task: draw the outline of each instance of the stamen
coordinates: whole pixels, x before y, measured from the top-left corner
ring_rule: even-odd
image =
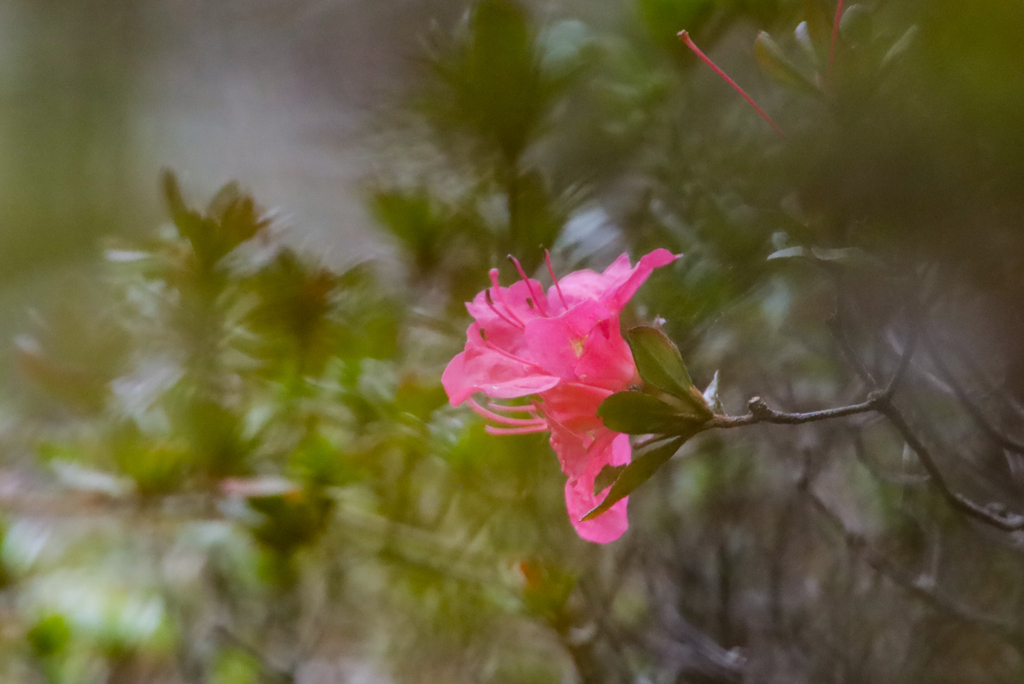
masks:
[[[551,262],[549,250],[545,249],[545,257],[547,268],[552,279],[557,292],[562,304],[565,309],[569,308],[560,287],[559,281],[555,275]]]
[[[534,305],[533,299],[531,297],[527,297],[525,300],[529,308],[532,310],[535,308]]]
[[[487,401],[487,408],[497,411],[500,411],[508,413],[527,413],[536,416],[536,411],[534,405],[519,405],[511,406],[499,404],[493,401]]]
[[[485,426],[485,430],[488,434],[495,435],[517,435],[538,433],[549,431],[546,425],[535,427],[509,428],[499,428],[488,425],[489,426]]]
[[[773,128],[780,136],[785,136],[784,132],[758,104],[731,78],[722,70],[694,44],[686,30],[682,30],[677,35],[693,52],[741,95]]]
[[[540,421],[545,420],[538,412],[534,406],[506,406],[498,404],[492,401],[488,401],[486,407],[496,412],[512,414],[520,413],[527,414],[531,420]]]
[[[538,296],[534,289],[531,281],[527,276],[521,264],[517,258],[510,254],[507,256],[512,262],[517,270],[522,280],[525,282],[532,297],[532,301],[528,298],[527,302],[531,309],[533,308],[533,301],[536,301],[539,309],[541,300]],[[548,316],[547,312],[541,310],[542,315]]]
[[[831,39],[828,67],[828,75],[830,79],[832,75],[835,52],[844,2],[844,0],[839,0],[837,6]]]
[[[546,426],[546,422],[539,418],[531,419],[522,419],[505,416],[490,411],[482,406],[473,399],[468,399],[469,408],[479,415],[489,420],[511,426],[530,426],[534,427],[541,426]]]
[[[484,328],[479,328],[479,332],[481,339],[485,342],[487,342],[487,336]]]
[[[508,304],[502,287],[500,286],[498,278],[499,273],[498,269],[491,269],[489,275],[495,290],[497,291],[498,298],[504,307],[509,316],[510,316],[518,323],[519,327],[525,329],[525,324],[515,313]]]
[[[500,312],[495,306],[489,289],[485,291],[485,300],[488,306],[492,311],[496,315],[511,326],[520,328],[521,329],[525,329],[525,327],[521,322],[517,322],[509,318]]]
[[[535,363],[518,357],[511,353],[502,349],[493,343],[485,340],[484,342],[484,346],[493,351],[511,360],[530,366],[539,370],[546,374],[547,372],[542,367]]]

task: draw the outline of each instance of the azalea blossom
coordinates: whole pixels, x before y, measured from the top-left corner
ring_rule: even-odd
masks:
[[[441,379],[452,405],[466,405],[495,425],[486,426],[490,434],[503,435],[551,432],[550,441],[567,479],[565,494],[569,517],[581,538],[600,543],[614,541],[628,529],[626,497],[592,521],[580,522],[584,515],[601,502],[604,492],[594,493],[594,480],[605,465],[624,465],[631,460],[629,437],[606,428],[597,414],[598,405],[612,393],[626,390],[639,380],[630,348],[621,335],[619,317],[621,310],[655,269],[673,262],[677,256],[661,248],[641,258],[634,267],[625,253],[602,273],[582,269],[557,280],[548,258],[548,269],[554,283],[546,293],[538,281],[528,278],[517,260],[511,257],[522,279],[508,287],[499,285],[497,268],[490,271],[491,286],[477,295],[466,307],[475,320],[468,328],[465,348],[448,365]],[[472,397],[479,392],[489,399],[481,403]],[[501,401],[527,398],[512,405]]]

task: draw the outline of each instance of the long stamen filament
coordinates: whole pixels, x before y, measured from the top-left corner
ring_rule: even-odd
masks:
[[[569,308],[563,294],[551,263],[549,250],[545,249],[545,259],[547,268],[562,304],[565,309]]]
[[[835,52],[842,13],[844,2],[844,0],[839,0],[837,6],[831,38],[828,67],[828,75],[831,79],[832,74]]]
[[[785,135],[783,131],[759,105],[730,77],[721,69],[695,45],[686,30],[682,30],[677,35],[693,52],[732,87],[757,111],[764,120],[768,122],[779,135],[784,137]]]
[[[525,325],[521,323],[518,319],[514,320],[505,315],[500,311],[495,306],[489,289],[485,291],[485,301],[494,314],[510,325],[521,329],[525,329]]]
[[[493,343],[487,340],[482,336],[481,338],[484,346],[494,352],[511,360],[540,370],[545,373],[547,372],[542,367],[535,363],[518,357],[511,353],[502,349]]]
[[[468,399],[468,404],[469,408],[479,415],[485,418],[505,425],[514,426],[528,426],[533,427],[542,426],[546,426],[546,422],[539,418],[531,419],[521,419],[503,416],[488,410],[472,399]]]
[[[488,434],[497,435],[517,435],[538,433],[547,431],[548,429],[546,425],[534,427],[510,428],[500,428],[488,425],[489,426],[485,426],[485,430]]]
[[[523,405],[509,406],[496,403],[492,401],[488,401],[486,407],[490,410],[507,413],[526,413],[537,417],[537,411],[533,405]]]
[[[494,289],[497,293],[498,299],[504,307],[507,314],[517,322],[519,326],[525,329],[525,324],[515,313],[509,305],[506,299],[503,289],[500,285],[498,279],[499,273],[498,269],[491,269],[489,275]]]
[[[511,254],[508,255],[509,260],[513,263],[523,281],[525,282],[533,300],[536,304],[538,310],[543,316],[548,317],[549,313],[545,311],[541,300],[535,290],[531,281],[527,276],[519,260]]]

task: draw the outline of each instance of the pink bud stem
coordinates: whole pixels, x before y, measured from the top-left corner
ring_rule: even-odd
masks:
[[[785,137],[784,132],[758,104],[731,78],[697,47],[693,42],[686,30],[682,30],[677,35],[693,52],[741,95],[773,128],[779,135]]]
[[[842,13],[844,0],[839,0],[836,11],[831,39],[828,67],[828,75],[831,79],[832,74],[835,52]]]

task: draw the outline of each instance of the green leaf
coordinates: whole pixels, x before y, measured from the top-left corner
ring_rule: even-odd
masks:
[[[817,49],[810,35],[807,21],[803,21],[794,29],[794,36],[797,43],[804,52],[811,64],[816,65],[819,63],[820,59]]]
[[[693,415],[701,417],[710,417],[711,413],[703,401],[692,387],[692,381],[680,355],[678,348],[659,330],[645,326],[637,326],[628,331],[626,337],[632,352],[639,373],[646,383],[683,401],[692,411]]]
[[[598,409],[598,416],[604,419],[605,426],[614,431],[629,434],[683,434],[704,423],[708,417],[682,413],[676,408],[652,396],[634,391],[627,391],[614,394],[605,399]]]
[[[809,257],[806,248],[800,246],[781,249],[774,252],[767,257],[767,260],[781,259],[786,258],[792,258]]]
[[[766,31],[761,31],[755,42],[755,54],[761,68],[772,77],[784,84],[820,97],[821,92],[812,81],[803,75],[786,57],[780,48]]]
[[[841,266],[863,268],[884,269],[884,263],[875,257],[861,249],[852,247],[844,248],[825,248],[813,247],[809,248],[798,246],[778,250],[767,256],[768,260],[787,258],[803,258],[822,264],[836,264]]]
[[[621,465],[605,465],[598,474],[595,479],[593,491],[595,496],[599,493],[613,484],[627,467],[626,463]]]
[[[889,49],[881,60],[880,67],[883,70],[890,66],[896,60],[900,58],[903,54],[907,52],[914,42],[918,31],[917,25],[912,25]]]
[[[677,347],[660,331],[654,328],[645,326],[637,326],[627,331],[627,341],[631,349],[638,371],[645,382],[667,393],[680,398],[687,396],[692,382]]]
[[[869,10],[860,4],[852,4],[844,11],[840,23],[840,31],[844,40],[854,46],[866,45],[870,42],[874,32],[872,17]]]
[[[586,521],[594,519],[608,510],[616,503],[631,493],[638,487],[652,477],[656,471],[665,464],[693,434],[680,436],[654,446],[640,455],[627,465],[621,472],[603,501],[584,516],[581,521]]]

